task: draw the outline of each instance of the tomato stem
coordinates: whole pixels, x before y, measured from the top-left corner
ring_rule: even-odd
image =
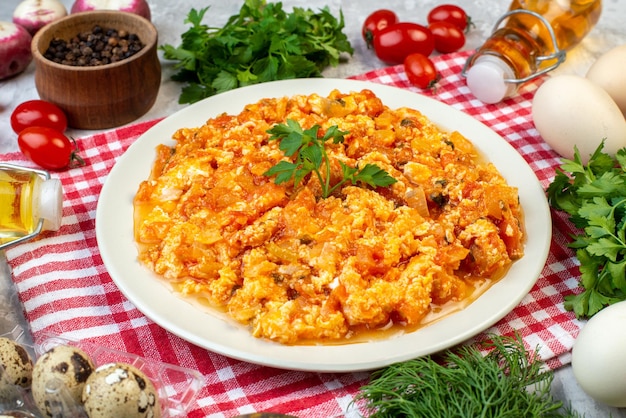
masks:
[[[69,137],[69,139],[73,142],[74,146],[74,151],[72,151],[68,165],[69,168],[75,168],[84,166],[86,163],[84,159],[78,154],[79,148],[78,150],[78,145],[76,141],[73,137]]]
[[[466,20],[467,23],[465,29],[464,33],[469,33],[471,29],[476,27],[476,26],[472,19],[468,14]]]

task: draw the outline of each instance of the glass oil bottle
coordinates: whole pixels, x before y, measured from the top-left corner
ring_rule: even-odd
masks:
[[[584,37],[593,29],[600,17],[602,6],[601,0],[513,0],[508,12],[498,20],[491,35],[466,62],[463,74],[467,79],[467,86],[477,98],[486,103],[496,103],[515,93],[520,85],[538,76],[554,69],[566,59],[566,52],[581,42]]]
[[[27,168],[5,163],[0,163],[0,250],[4,249],[34,237],[44,230],[56,231],[60,228],[62,215],[62,188],[59,179],[52,179],[49,173],[45,171]]]

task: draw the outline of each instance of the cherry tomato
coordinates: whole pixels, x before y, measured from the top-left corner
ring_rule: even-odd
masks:
[[[445,4],[434,7],[429,13],[427,17],[427,21],[429,24],[440,21],[445,21],[453,24],[463,31],[470,30],[468,29],[472,26],[471,19],[461,7],[450,4]]]
[[[430,58],[420,53],[413,53],[408,55],[404,61],[404,69],[408,79],[411,84],[419,88],[425,89],[434,87],[440,78],[440,76],[434,64]]]
[[[459,50],[465,45],[465,35],[463,31],[453,24],[445,21],[432,22],[428,27],[433,35],[435,48],[438,52],[445,53],[451,53]]]
[[[33,126],[45,126],[56,130],[63,133],[67,128],[67,119],[65,114],[59,107],[52,103],[42,100],[31,100],[22,103],[17,106],[11,115],[10,122],[13,129],[17,135],[25,128]]]
[[[375,53],[379,59],[389,64],[401,64],[407,56],[412,53],[420,53],[428,57],[434,50],[434,40],[432,34],[428,28],[419,24],[410,22],[400,22],[389,26],[379,31],[374,38],[373,43]]]
[[[362,27],[362,35],[368,46],[372,44],[373,39],[377,32],[393,24],[397,23],[398,18],[395,12],[387,9],[382,9],[374,11],[365,20]]]
[[[66,168],[75,160],[82,164],[82,160],[75,152],[75,146],[69,138],[59,131],[49,127],[41,126],[32,126],[24,129],[18,134],[18,145],[23,154],[42,168],[50,170],[58,170]]]

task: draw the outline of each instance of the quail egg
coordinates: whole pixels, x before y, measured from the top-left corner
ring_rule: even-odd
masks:
[[[36,362],[33,370],[32,395],[37,407],[44,416],[53,416],[55,413],[54,409],[58,407],[60,402],[69,401],[71,406],[80,405],[83,388],[87,379],[94,371],[95,366],[89,355],[79,348],[68,345],[58,345],[44,353]],[[49,389],[52,385],[60,383],[61,390],[71,399],[64,399],[60,396],[55,397]]]
[[[31,385],[33,368],[33,362],[25,348],[18,343],[8,338],[0,337],[0,397],[3,397],[7,391],[12,391],[16,385],[27,389]]]
[[[158,395],[155,386],[145,374],[134,366],[123,363],[108,363],[98,367],[88,379],[83,389],[82,398],[87,415],[91,418],[123,417],[128,418],[159,418],[161,414],[161,408]]]

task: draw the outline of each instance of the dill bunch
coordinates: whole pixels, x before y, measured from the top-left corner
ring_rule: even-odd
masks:
[[[562,401],[554,400],[549,390],[554,377],[551,370],[543,368],[538,358],[538,350],[528,354],[520,337],[509,337],[491,336],[491,341],[474,346],[463,346],[453,351],[448,349],[441,357],[429,356],[395,364],[372,373],[370,382],[362,387],[354,402],[363,400],[369,417],[415,418],[420,417],[490,418],[575,417],[575,413],[564,409]],[[480,348],[488,351],[486,356]]]

